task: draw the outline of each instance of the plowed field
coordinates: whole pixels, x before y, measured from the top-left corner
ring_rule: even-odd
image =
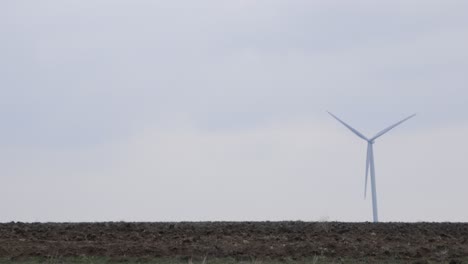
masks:
[[[130,257],[168,257],[221,258],[228,257],[236,259],[293,260],[321,256],[331,259],[350,259],[376,262],[380,260],[391,259],[412,263],[440,262],[459,263],[468,259],[468,224],[456,223],[378,223],[300,222],[191,222],[169,223],[140,223],[110,222],[108,223],[8,223],[0,224],[0,257],[14,259],[29,257],[38,257],[58,256],[62,257],[85,256]]]

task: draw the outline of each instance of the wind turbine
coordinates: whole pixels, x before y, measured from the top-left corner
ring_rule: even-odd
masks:
[[[378,223],[377,193],[376,195],[375,167],[374,162],[373,145],[375,140],[397,126],[409,119],[415,116],[417,114],[414,114],[400,121],[381,131],[371,138],[368,138],[361,133],[344,122],[334,115],[328,111],[329,114],[359,137],[368,142],[366,164],[365,183],[364,198],[366,198],[367,185],[368,179],[369,170],[370,170],[371,180],[372,200],[373,208],[373,221]]]

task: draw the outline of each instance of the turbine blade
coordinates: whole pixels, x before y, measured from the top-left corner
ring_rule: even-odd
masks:
[[[327,111],[328,113],[338,121],[348,128],[349,129],[355,134],[359,137],[367,141],[369,141],[366,137],[355,129],[351,127],[351,126],[347,124],[343,121],[341,120],[330,112]]]
[[[404,119],[389,127],[383,130],[378,133],[373,137],[369,140],[372,141],[383,135],[402,123],[415,116],[417,114],[414,114]]]
[[[366,164],[365,182],[364,199],[366,198],[367,188],[368,176],[369,172],[370,160],[370,143],[368,143],[367,153]]]

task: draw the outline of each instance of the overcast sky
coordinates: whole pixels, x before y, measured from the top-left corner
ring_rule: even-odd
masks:
[[[468,86],[468,1],[329,1],[251,1],[157,1],[83,0],[26,1],[16,0],[0,2],[0,221],[121,221],[288,220],[372,221],[371,199],[363,199],[366,143],[330,117],[325,111],[332,112],[368,136],[413,113],[418,115],[378,140],[374,146],[380,220],[385,221],[468,221]]]

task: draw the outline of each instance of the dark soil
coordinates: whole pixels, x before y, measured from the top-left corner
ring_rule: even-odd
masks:
[[[10,223],[0,224],[0,257],[17,258],[42,256],[47,257],[97,256],[118,257],[231,257],[239,259],[252,258],[275,259],[299,259],[315,256],[352,259],[396,259],[412,261],[426,260],[456,263],[468,256],[468,224],[460,223],[378,223],[298,222],[192,222],[170,223],[140,223],[111,222],[107,223]]]

